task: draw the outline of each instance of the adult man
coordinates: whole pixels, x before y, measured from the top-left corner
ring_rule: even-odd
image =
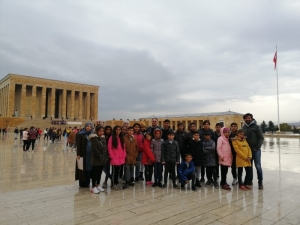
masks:
[[[261,146],[263,142],[264,139],[261,128],[259,125],[257,125],[256,121],[251,113],[246,113],[243,117],[245,123],[242,129],[243,129],[245,133],[246,139],[251,149],[252,153],[252,166],[250,178],[251,182],[253,181],[253,160],[256,168],[259,186],[259,189],[263,189],[263,172],[261,166]]]
[[[165,141],[168,140],[168,135],[170,128],[171,130],[170,125],[170,120],[167,119],[163,121],[163,128],[160,130],[162,130],[162,134],[161,138]]]
[[[146,132],[149,132],[152,136],[152,138],[154,138],[154,134],[153,133],[156,128],[162,129],[157,125],[158,123],[158,119],[156,118],[152,118],[152,126],[147,127]]]

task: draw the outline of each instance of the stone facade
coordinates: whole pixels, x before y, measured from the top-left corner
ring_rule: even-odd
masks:
[[[98,94],[99,86],[60,81],[15,74],[9,74],[0,80],[0,114],[3,116],[12,116],[40,118],[46,118],[61,119],[63,118],[71,120],[84,119],[98,119]]]
[[[163,126],[163,122],[166,118],[170,120],[170,125],[172,129],[177,130],[177,126],[180,121],[184,124],[186,130],[191,122],[195,122],[198,129],[202,127],[203,127],[203,121],[205,120],[209,120],[211,125],[212,130],[215,127],[216,123],[221,123],[223,127],[224,126],[229,127],[232,122],[233,122],[237,123],[239,128],[241,128],[242,127],[244,123],[243,118],[243,114],[235,112],[229,111],[225,112],[203,113],[193,114],[171,115],[161,116],[157,116],[140,118],[139,121],[143,121],[151,125],[151,121],[154,117],[158,119],[158,122],[159,126]]]

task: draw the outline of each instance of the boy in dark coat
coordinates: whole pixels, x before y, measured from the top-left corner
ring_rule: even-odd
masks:
[[[161,161],[163,165],[165,165],[164,179],[164,183],[161,188],[165,188],[167,184],[168,175],[169,173],[172,175],[173,187],[175,188],[179,188],[176,184],[175,172],[176,164],[179,164],[180,159],[180,155],[179,148],[177,141],[174,140],[174,132],[173,130],[169,130],[168,136],[168,140],[164,141],[161,147]]]
[[[189,181],[190,180],[192,180],[192,190],[194,191],[198,190],[197,189],[195,185],[195,174],[194,170],[195,170],[193,161],[192,160],[192,155],[189,153],[187,153],[185,157],[185,161],[183,160],[180,165],[178,169],[179,182],[181,183],[181,188],[184,188],[185,186]]]
[[[197,131],[193,133],[193,138],[189,143],[187,149],[188,149],[188,153],[191,153],[193,158],[193,160],[195,167],[196,181],[196,185],[197,187],[201,187],[200,183],[201,173],[201,168],[203,165],[203,158],[202,143],[200,139],[200,136],[198,131]]]

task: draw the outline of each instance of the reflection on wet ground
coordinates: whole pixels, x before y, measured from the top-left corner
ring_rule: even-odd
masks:
[[[67,148],[63,141],[54,144],[41,140],[37,142],[34,152],[23,153],[21,144],[19,140],[14,142],[13,135],[3,137],[1,134],[0,142],[0,224],[19,224],[98,224],[102,223],[109,224],[300,224],[300,197],[299,193],[300,185],[299,177],[300,173],[299,163],[300,157],[299,147],[300,143],[299,139],[277,138],[266,138],[262,150],[262,164],[264,171],[264,191],[259,191],[256,182],[256,176],[252,191],[240,191],[237,187],[233,187],[231,191],[219,190],[209,187],[203,187],[194,192],[188,188],[183,190],[170,188],[164,189],[147,187],[141,182],[130,188],[119,192],[111,191],[109,187],[105,192],[98,195],[92,194],[87,190],[78,188],[78,183],[74,181],[75,153]],[[228,176],[228,182],[232,183],[232,177],[229,171]]]

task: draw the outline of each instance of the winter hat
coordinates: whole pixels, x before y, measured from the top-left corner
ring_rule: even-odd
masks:
[[[226,127],[224,127],[223,132],[223,133],[228,132],[230,132],[230,130]]]

